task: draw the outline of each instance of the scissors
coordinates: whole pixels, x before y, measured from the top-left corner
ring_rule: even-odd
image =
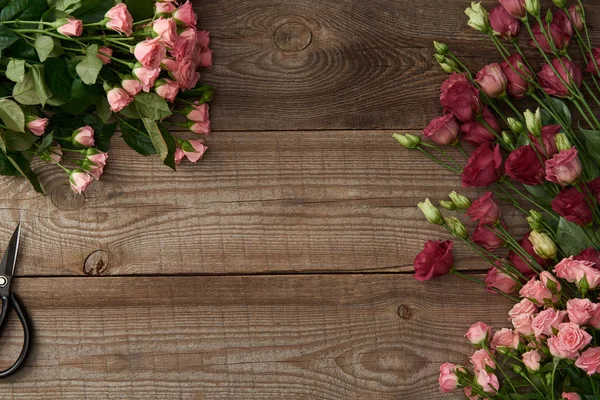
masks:
[[[10,290],[11,284],[14,274],[19,244],[21,230],[19,224],[13,234],[6,250],[0,263],[0,296],[2,303],[0,314],[0,333],[3,331],[6,325],[8,313],[13,309],[17,315],[23,328],[24,336],[23,346],[19,356],[12,366],[0,372],[0,378],[4,378],[16,372],[25,360],[29,352],[30,344],[30,323],[25,310],[18,299]]]

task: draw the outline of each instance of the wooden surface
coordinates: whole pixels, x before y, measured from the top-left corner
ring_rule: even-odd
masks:
[[[208,139],[210,150],[200,165],[184,165],[176,175],[154,158],[141,158],[115,137],[105,177],[82,198],[71,194],[60,171],[44,166],[38,168],[48,196],[39,196],[21,180],[0,177],[0,244],[3,249],[17,221],[22,220],[24,231],[16,289],[32,315],[36,327],[35,348],[23,371],[0,384],[0,399],[356,399],[449,400],[460,398],[438,394],[436,375],[441,361],[465,362],[469,349],[462,336],[469,325],[479,319],[504,327],[509,303],[455,277],[421,285],[411,278],[412,260],[427,239],[447,236],[425,223],[415,204],[426,196],[438,200],[460,186],[458,178],[412,152],[402,151],[390,137],[393,132],[418,130],[439,113],[438,88],[444,77],[432,58],[431,40],[447,41],[474,69],[495,58],[488,43],[465,26],[466,0],[431,0],[425,3],[406,0],[195,0],[202,27],[212,32],[215,66],[203,79],[218,88],[211,112],[215,134]],[[0,361],[7,363],[21,338],[14,325],[0,340]],[[461,269],[480,270],[485,267],[462,246],[457,246],[457,263]],[[600,20],[600,2],[588,2],[590,20]],[[515,214],[507,217],[517,234],[525,230]]]

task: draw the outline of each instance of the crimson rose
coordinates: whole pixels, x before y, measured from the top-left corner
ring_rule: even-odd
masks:
[[[479,91],[468,81],[463,74],[453,73],[442,85],[440,99],[441,103],[447,111],[451,111],[460,121],[472,121],[481,111],[482,105],[479,96]]]
[[[569,188],[562,190],[552,202],[552,209],[567,220],[581,226],[589,225],[592,221],[593,217],[593,212],[586,200],[586,196],[575,187],[569,187]]]
[[[424,250],[416,256],[414,263],[415,273],[415,280],[424,281],[443,276],[449,272],[453,265],[453,256],[452,252],[454,243],[451,241],[433,241],[429,240],[425,244]]]
[[[488,186],[500,179],[503,172],[502,159],[499,145],[486,143],[482,145],[472,153],[462,174],[462,183],[463,187],[478,186]]]

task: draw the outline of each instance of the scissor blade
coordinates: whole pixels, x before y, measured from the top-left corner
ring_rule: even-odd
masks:
[[[11,238],[8,246],[3,256],[2,261],[0,264],[0,275],[3,275],[7,277],[12,277],[14,273],[18,251],[19,246],[21,229],[19,224],[15,230]]]

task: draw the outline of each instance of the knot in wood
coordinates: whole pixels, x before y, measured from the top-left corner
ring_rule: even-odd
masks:
[[[66,211],[74,211],[79,209],[83,207],[85,203],[85,199],[84,195],[80,195],[73,192],[69,184],[62,184],[57,186],[52,190],[51,195],[51,200],[56,207],[61,210]]]
[[[274,34],[274,40],[276,45],[282,50],[288,52],[296,52],[304,50],[311,44],[312,38],[312,33],[308,27],[302,23],[296,22],[288,22],[278,27]]]
[[[405,320],[409,320],[412,316],[412,310],[406,305],[400,305],[397,310],[397,313],[400,318]]]
[[[103,275],[106,271],[108,266],[108,253],[102,250],[98,250],[91,253],[87,258],[84,264],[83,271],[86,275],[95,276]]]

